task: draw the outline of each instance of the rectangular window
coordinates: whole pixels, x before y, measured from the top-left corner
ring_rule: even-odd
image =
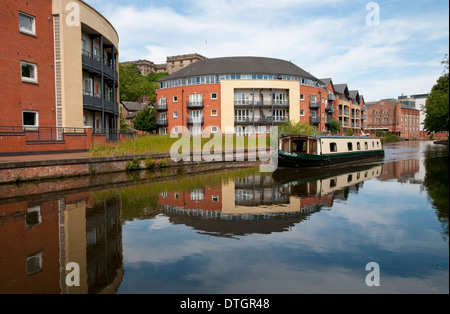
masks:
[[[173,96],[173,102],[176,103],[178,102],[178,97],[177,96]]]
[[[218,127],[216,126],[211,126],[211,133],[218,133]]]
[[[330,144],[330,152],[337,152],[337,144],[333,142],[331,143]]]
[[[84,78],[83,81],[83,93],[84,95],[93,96],[93,80],[90,78]]]
[[[27,82],[37,83],[37,68],[36,64],[27,62],[21,61],[21,75],[22,81]]]
[[[201,105],[202,103],[202,94],[192,94],[190,95],[189,96],[189,101],[190,105]]]
[[[300,94],[300,100],[305,100],[305,95],[304,94]]]
[[[36,34],[35,27],[35,19],[33,16],[20,12],[19,13],[19,30],[24,33],[34,35]]]
[[[300,112],[300,116],[305,116],[304,110],[301,109]]]
[[[217,100],[218,98],[217,93],[211,93],[211,100]]]
[[[211,112],[211,116],[217,116],[218,114],[218,113],[217,109],[212,109]]]
[[[38,113],[34,111],[24,111],[22,112],[23,122],[23,126],[32,126],[36,127],[39,125],[38,120]]]
[[[178,113],[179,112],[175,111],[173,113],[173,118],[178,118]]]

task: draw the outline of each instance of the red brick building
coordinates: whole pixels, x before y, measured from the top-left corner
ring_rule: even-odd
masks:
[[[319,79],[290,62],[278,59],[258,57],[226,57],[200,60],[160,80],[161,86],[156,95],[157,122],[160,135],[172,132],[181,132],[186,127],[192,134],[199,134],[203,131],[209,131],[213,133],[230,129],[237,135],[259,134],[271,126],[279,126],[287,121],[309,123],[317,127],[318,131],[326,134],[333,118],[337,121],[337,99],[331,79]]]

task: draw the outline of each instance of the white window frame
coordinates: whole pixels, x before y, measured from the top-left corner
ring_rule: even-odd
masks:
[[[214,117],[218,116],[218,110],[216,109],[211,109],[211,116]],[[212,113],[215,111],[215,114]]]
[[[39,125],[39,116],[38,111],[24,110],[22,112],[22,126],[25,127],[29,127],[33,128],[34,127],[38,127]],[[30,124],[25,125],[24,117],[24,113],[33,113],[35,116],[35,124],[33,125],[28,125]]]
[[[218,133],[218,126],[211,126],[211,133],[215,133],[213,134]]]
[[[173,96],[173,103],[177,103],[178,101],[178,96]]]
[[[218,94],[216,93],[211,93],[211,100],[217,100],[218,98]]]
[[[36,36],[36,30],[35,21],[35,17],[31,15],[19,11],[19,31],[22,33],[30,35]],[[31,27],[32,29],[30,30],[26,28],[21,27],[21,16],[25,18],[27,18],[31,19]]]
[[[173,117],[174,119],[178,118],[178,112],[176,111],[173,112]]]
[[[92,97],[93,97],[94,93],[93,82],[94,82],[92,78],[83,77],[83,95],[88,95]]]
[[[22,82],[34,83],[38,83],[38,77],[37,68],[37,64],[25,61],[21,61],[20,64],[21,78]],[[32,66],[33,70],[34,77],[27,77],[22,75],[22,67],[25,66]]]

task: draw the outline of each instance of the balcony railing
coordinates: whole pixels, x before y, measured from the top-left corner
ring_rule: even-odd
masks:
[[[202,117],[195,117],[191,118],[187,118],[187,124],[204,124],[204,118]]]
[[[234,122],[235,120],[235,124],[243,124],[256,123],[260,124],[283,123],[289,121],[289,117],[239,117],[235,117]]]
[[[156,105],[156,110],[159,111],[167,111],[168,109],[168,108],[167,104],[159,104],[161,105]]]
[[[310,106],[308,106],[312,109],[315,109],[320,108],[320,103],[315,101],[310,101]]]
[[[276,100],[278,101],[251,101],[239,100],[235,100],[235,107],[267,107],[284,108],[288,108],[290,105],[288,100],[284,101]]]
[[[329,106],[325,107],[325,109],[327,112],[334,113],[335,112],[335,108],[333,106],[327,105]]]
[[[319,117],[310,117],[310,123],[315,124],[319,124],[321,120],[321,118]]]
[[[336,100],[336,96],[333,94],[328,94],[328,100],[331,101],[335,101]]]
[[[168,124],[168,120],[166,119],[157,119],[156,121],[156,125],[159,126],[167,126]]]
[[[94,55],[90,52],[82,49],[82,64],[84,69],[94,72],[98,74],[102,73],[102,62],[103,64],[103,73],[112,79],[117,81],[118,74],[113,63],[105,59],[103,59],[99,56]]]
[[[187,102],[187,108],[203,108],[204,106],[204,102],[202,101],[196,101],[194,102]]]
[[[92,92],[84,92],[83,99],[83,105],[88,109],[100,111],[103,109],[111,113],[117,113],[118,111],[118,106],[111,101],[105,99],[104,102],[104,108],[101,96],[101,95],[90,93]]]

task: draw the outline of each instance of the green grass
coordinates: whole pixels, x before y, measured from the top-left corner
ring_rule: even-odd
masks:
[[[170,135],[145,135],[130,139],[124,140],[117,142],[102,144],[104,143],[94,142],[90,148],[89,155],[93,157],[117,156],[140,155],[158,154],[165,153],[169,153],[172,146],[177,142],[179,138],[171,138]],[[230,147],[236,148],[236,146],[242,147],[242,140],[244,148],[254,148],[258,147],[258,141],[253,137],[222,136],[222,149]],[[213,137],[210,138],[202,138],[196,137],[195,142],[200,141],[202,149],[206,143],[213,144],[209,143]],[[193,147],[194,141],[194,137],[191,137],[190,148],[190,152],[194,151]],[[267,146],[270,142],[270,137],[268,136],[264,139]],[[184,153],[179,149],[180,154]]]

